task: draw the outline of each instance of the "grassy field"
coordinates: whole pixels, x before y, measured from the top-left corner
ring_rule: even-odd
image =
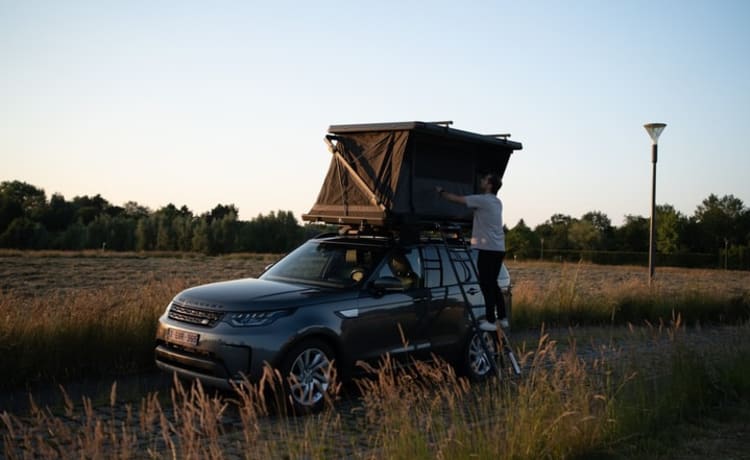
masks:
[[[9,251],[0,253],[0,350],[5,378],[0,381],[0,390],[46,381],[63,382],[84,376],[113,375],[144,370],[153,366],[152,346],[156,320],[173,296],[182,289],[200,283],[255,276],[279,256],[244,254],[225,257],[210,257],[188,254],[127,254],[95,251],[78,253]],[[667,323],[678,313],[686,324],[740,322],[750,317],[750,272],[697,270],[658,268],[655,285],[648,286],[646,269],[642,267],[618,267],[581,264],[518,262],[510,261],[508,265],[513,284],[513,328],[518,329],[538,329],[543,324],[550,326]]]
[[[659,458],[659,452],[669,451],[672,432],[663,427],[689,423],[715,410],[724,418],[730,405],[745,414],[750,390],[750,345],[746,323],[750,310],[750,273],[658,268],[655,285],[649,287],[645,268],[509,261],[513,287],[513,330],[539,330],[542,324],[573,327],[633,324],[630,334],[641,334],[647,347],[659,336],[671,343],[668,354],[657,352],[647,364],[638,358],[585,362],[574,355],[574,347],[563,347],[547,337],[522,355],[531,371],[526,379],[473,388],[442,365],[418,369],[418,375],[385,366],[374,380],[363,382],[364,427],[353,434],[335,411],[301,421],[290,421],[280,438],[265,439],[260,420],[267,412],[258,388],[249,385],[239,397],[241,425],[230,431],[221,421],[231,404],[195,388],[174,387],[169,412],[154,395],[145,396],[139,406],[130,406],[124,419],[94,411],[88,404],[59,416],[39,407],[28,421],[6,413],[0,415],[0,429],[9,459],[19,452],[32,452],[36,458],[84,457],[153,458],[222,458],[232,452],[246,458],[326,458],[344,456],[362,458]],[[194,284],[256,275],[277,257],[270,255],[211,257],[178,254],[46,253],[0,252],[0,391],[27,387],[36,382],[65,382],[91,376],[115,376],[152,369],[154,323],[175,293]],[[708,323],[732,325],[732,336],[706,348],[681,337],[680,329]],[[664,371],[654,378],[653,365]],[[77,420],[75,430],[64,421]]]

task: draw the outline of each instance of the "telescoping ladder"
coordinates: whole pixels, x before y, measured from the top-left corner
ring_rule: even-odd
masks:
[[[457,225],[447,225],[435,224],[435,230],[439,235],[449,260],[451,268],[459,286],[473,328],[479,340],[493,370],[500,376],[502,370],[510,366],[510,370],[516,375],[521,375],[521,370],[508,337],[502,327],[497,327],[495,346],[496,353],[492,353],[485,338],[489,332],[484,331],[479,328],[479,322],[475,314],[467,293],[466,281],[471,281],[471,276],[467,279],[459,275],[457,264],[462,264],[469,267],[474,280],[479,280],[478,272],[469,243],[463,237],[462,228]],[[449,237],[456,241],[458,245],[449,245]],[[491,358],[496,355],[497,360]]]

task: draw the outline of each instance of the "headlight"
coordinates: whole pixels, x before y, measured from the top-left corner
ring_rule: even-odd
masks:
[[[281,317],[286,316],[292,311],[288,310],[279,310],[277,311],[254,312],[242,313],[234,313],[230,314],[228,320],[231,325],[237,327],[247,327],[264,326],[269,324]]]

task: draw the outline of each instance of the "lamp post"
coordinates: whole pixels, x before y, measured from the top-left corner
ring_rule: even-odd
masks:
[[[654,276],[655,248],[655,204],[656,182],[656,170],[658,146],[658,138],[666,126],[664,123],[649,123],[644,126],[652,140],[652,182],[651,205],[650,231],[649,246],[649,285],[652,284]]]

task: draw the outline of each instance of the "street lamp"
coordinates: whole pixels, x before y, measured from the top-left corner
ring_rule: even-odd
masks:
[[[649,123],[644,126],[652,140],[652,183],[651,206],[650,231],[649,248],[649,285],[651,285],[654,277],[655,245],[655,204],[656,182],[656,171],[658,144],[658,138],[666,126],[664,123]]]

